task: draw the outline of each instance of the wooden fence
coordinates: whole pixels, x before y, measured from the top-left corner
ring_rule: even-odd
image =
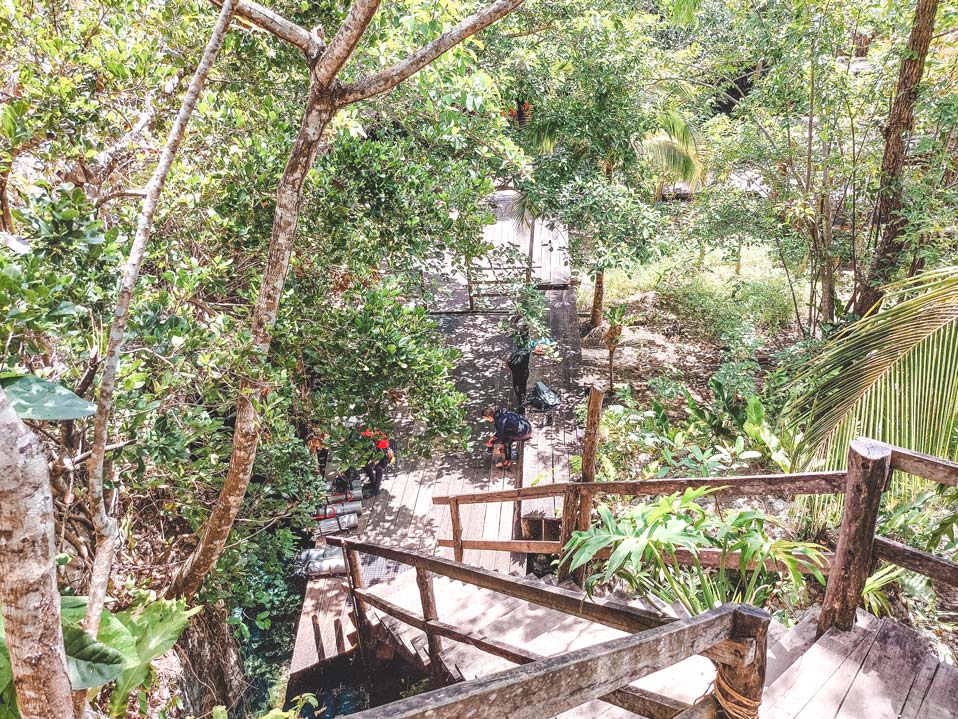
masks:
[[[450,506],[452,537],[439,539],[439,546],[451,547],[458,562],[466,549],[535,553],[559,553],[575,531],[589,528],[594,497],[612,495],[633,497],[662,495],[710,486],[721,496],[790,496],[816,494],[845,494],[844,511],[835,553],[825,555],[827,565],[822,572],[829,576],[818,632],[822,633],[832,626],[850,630],[867,576],[872,573],[877,558],[958,587],[958,564],[875,534],[881,495],[887,489],[893,471],[900,471],[943,484],[958,486],[958,463],[867,439],[857,439],[850,445],[847,471],[709,478],[690,478],[604,482],[586,481],[524,487],[516,489],[433,498],[434,504]],[[519,501],[549,496],[563,496],[563,511],[559,541],[497,540],[463,538],[460,507],[465,504]],[[704,566],[740,567],[739,553],[723,553],[719,550],[699,550],[694,558],[690,552],[677,552],[678,563],[697,561]],[[768,569],[785,569],[770,562]]]
[[[435,672],[442,667],[443,639],[464,643],[522,666],[463,684],[448,687],[356,714],[357,719],[457,719],[461,717],[531,719],[552,716],[597,698],[651,719],[702,719],[715,716],[716,702],[744,700],[753,710],[760,704],[765,679],[768,613],[745,605],[726,605],[692,618],[677,620],[612,600],[588,600],[583,593],[465,565],[448,559],[331,536],[327,543],[344,548],[360,637],[370,637],[369,606],[426,633],[431,667]],[[543,657],[440,620],[432,584],[436,574],[631,633],[631,635],[553,657]],[[718,692],[690,705],[628,685],[634,681],[697,654],[705,655],[716,663]],[[360,554],[368,554],[414,566],[422,606],[419,615],[368,591],[362,576]]]

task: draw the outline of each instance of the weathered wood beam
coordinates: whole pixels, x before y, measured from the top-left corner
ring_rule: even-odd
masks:
[[[462,564],[444,558],[431,556],[417,551],[392,548],[340,537],[327,537],[327,543],[417,567],[421,566],[439,575],[553,609],[626,632],[633,633],[675,622],[674,618],[640,609],[611,599],[591,598],[584,592],[571,590]],[[754,658],[754,642],[724,642],[706,651],[704,655],[715,661],[732,664],[738,663],[749,664]]]
[[[834,558],[818,623],[819,637],[834,626],[848,631],[854,626],[856,613],[865,583],[872,570],[875,532],[882,495],[888,485],[891,475],[891,447],[865,438],[853,440],[849,449],[847,477],[843,514]]]
[[[478,540],[462,539],[461,543],[464,549],[550,554],[561,553],[562,542],[533,540]],[[697,564],[710,568],[724,567],[738,570],[741,565],[741,552],[724,552],[719,549],[698,549],[696,553],[683,549],[677,549],[674,554],[679,565],[685,566]],[[823,553],[824,566],[815,569],[803,566],[798,567],[801,573],[812,575],[816,570],[827,576],[830,571],[830,564],[834,557],[833,553]],[[787,573],[789,569],[785,563],[770,559],[765,562],[766,570]],[[596,559],[608,559],[612,551],[611,547],[597,551]],[[436,543],[441,547],[453,547],[455,543],[453,539],[441,538]],[[753,569],[758,565],[753,561],[747,564],[747,569]],[[665,561],[671,563],[671,558],[666,556]]]
[[[541,660],[462,684],[454,685],[355,715],[357,719],[458,719],[468,716],[472,719],[539,719],[557,714],[608,694],[634,680],[663,669],[726,639],[732,630],[736,606],[726,605],[701,615],[644,632]]]
[[[958,564],[949,560],[929,554],[884,537],[875,537],[874,544],[874,552],[878,558],[947,584],[958,586]]]
[[[917,476],[937,482],[954,486],[958,485],[958,463],[930,455],[894,446],[888,445],[891,451],[891,463],[892,469]]]
[[[834,471],[797,474],[740,476],[717,478],[691,478],[583,483],[561,483],[536,485],[517,489],[456,495],[460,505],[514,500],[563,495],[568,488],[585,487],[599,495],[649,496],[670,494],[688,489],[707,487],[715,489],[715,494],[722,496],[772,495],[779,496],[789,496],[805,494],[838,494],[845,491],[845,471]],[[435,496],[432,502],[437,505],[449,504],[451,496]]]

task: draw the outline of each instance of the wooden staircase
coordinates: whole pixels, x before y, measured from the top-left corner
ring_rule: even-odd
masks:
[[[722,715],[722,703],[715,693],[717,670],[738,665],[740,676],[762,676],[758,716],[762,719],[942,719],[958,717],[958,668],[940,662],[920,634],[889,619],[878,619],[860,611],[850,632],[833,627],[817,638],[819,609],[812,609],[790,630],[756,609],[724,607],[691,619],[679,608],[614,597],[590,599],[570,581],[558,584],[554,578],[514,577],[416,553],[339,539],[355,560],[359,552],[406,560],[412,567],[387,581],[364,588],[361,578],[352,573],[361,641],[367,655],[385,659],[397,654],[446,688],[356,715],[366,718],[493,716],[587,718],[705,719]],[[664,640],[653,672],[616,668],[638,678],[620,683],[614,692],[592,691],[580,702],[567,698],[560,713],[539,713],[529,707],[544,699],[542,686],[529,680],[522,709],[499,714],[482,703],[482,696],[499,696],[490,686],[526,681],[516,674],[520,665],[547,666],[551,661],[587,665],[592,650],[598,663],[610,648],[629,638],[699,623],[703,634],[724,616],[743,611],[760,625],[753,638],[736,634],[734,618],[728,639],[704,643],[697,653]],[[455,688],[479,694],[474,706],[466,713]],[[419,706],[437,694],[430,709]]]

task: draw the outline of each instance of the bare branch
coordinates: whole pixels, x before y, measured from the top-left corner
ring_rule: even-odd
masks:
[[[264,6],[252,0],[243,0],[236,5],[235,14],[257,27],[298,48],[311,58],[319,55],[324,47],[318,37],[302,27]],[[211,0],[212,4],[222,7],[222,0]]]
[[[124,189],[108,193],[97,198],[95,202],[95,207],[99,208],[103,205],[115,199],[127,197],[135,197],[142,198],[146,196],[146,191],[142,189]]]
[[[492,24],[521,5],[524,0],[497,0],[497,1],[469,16],[431,42],[417,50],[405,59],[373,75],[344,86],[337,94],[337,104],[341,107],[389,90],[435,60],[449,50],[469,37]]]
[[[133,294],[152,229],[153,220],[166,179],[204,85],[232,20],[237,0],[226,0],[171,128],[158,164],[146,188],[146,196],[138,221],[136,233],[123,269],[107,350],[104,360],[94,431],[94,439],[88,464],[88,483],[90,507],[96,529],[97,549],[89,590],[89,596],[83,629],[96,637],[105,599],[115,547],[118,536],[116,523],[110,516],[106,506],[103,477],[109,422],[123,340]],[[86,693],[81,691],[75,698],[78,715],[83,716],[82,709],[86,702]]]
[[[329,83],[336,77],[356,48],[362,36],[368,27],[380,5],[380,0],[354,0],[343,23],[320,58],[315,71],[316,78],[318,82],[325,85]]]

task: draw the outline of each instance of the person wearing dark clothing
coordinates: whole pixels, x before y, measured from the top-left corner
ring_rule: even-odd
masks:
[[[542,355],[544,351],[538,343],[527,344],[513,351],[505,361],[505,366],[511,371],[513,388],[516,398],[518,412],[522,412],[522,406],[526,398],[530,373],[530,362],[532,354]]]
[[[382,431],[364,430],[361,435],[370,439],[374,444],[379,456],[366,464],[363,471],[370,483],[373,494],[379,494],[385,470],[394,460],[395,455],[390,447],[389,440]]]
[[[496,409],[491,405],[483,409],[482,420],[494,423],[494,435],[488,442],[494,446],[493,454],[504,453],[504,460],[496,464],[496,468],[510,469],[512,465],[512,449],[514,443],[527,441],[532,436],[532,427],[526,418],[519,414],[508,410],[504,408]]]

